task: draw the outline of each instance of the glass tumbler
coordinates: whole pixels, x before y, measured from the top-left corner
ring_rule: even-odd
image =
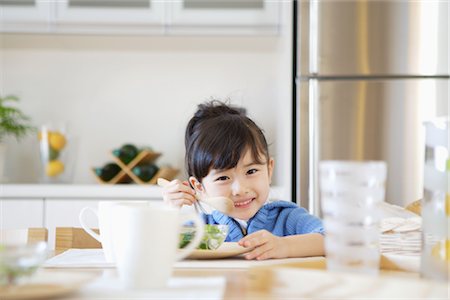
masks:
[[[64,124],[58,125],[50,124],[41,126],[38,135],[40,150],[40,155],[42,168],[41,173],[41,182],[46,183],[69,183],[71,180],[71,176],[72,163],[70,154],[71,142],[67,132],[67,126]]]
[[[327,260],[327,266],[328,270],[376,275],[379,271],[380,256],[379,243],[379,218],[378,207],[379,203],[384,201],[386,176],[387,170],[386,163],[381,161],[321,161],[319,177],[321,203],[325,229],[325,248]]]

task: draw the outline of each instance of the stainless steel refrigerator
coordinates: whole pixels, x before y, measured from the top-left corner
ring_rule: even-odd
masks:
[[[402,206],[422,197],[423,141],[422,121],[434,116],[448,115],[449,83],[449,1],[444,0],[342,1],[298,1],[294,2],[294,63],[295,67],[294,112],[294,146],[293,195],[302,206],[309,208],[310,212],[320,215],[320,205],[318,179],[318,163],[322,160],[383,160],[388,162],[388,177],[386,189],[386,201]]]

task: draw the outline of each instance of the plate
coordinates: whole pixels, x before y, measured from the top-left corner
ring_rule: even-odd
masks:
[[[384,262],[386,266],[385,267],[387,270],[391,269],[409,272],[416,272],[416,273],[420,272],[420,255],[414,255],[416,256],[408,255],[403,255],[392,253],[383,253],[382,255],[385,259],[381,261]],[[393,268],[392,266],[393,263]]]
[[[28,283],[15,286],[0,286],[0,300],[7,300],[38,299],[48,299],[46,298],[61,296],[69,294],[79,289],[84,284],[89,282],[96,277],[95,274],[78,272],[75,273],[71,272],[49,271],[43,270],[37,272],[29,281]]]
[[[198,249],[193,251],[187,258],[192,259],[217,259],[231,257],[236,256],[250,251],[253,249],[246,248],[241,246],[236,242],[224,242],[218,249],[214,250],[208,250]]]

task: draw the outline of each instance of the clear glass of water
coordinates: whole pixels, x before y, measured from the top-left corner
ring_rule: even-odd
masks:
[[[321,161],[320,166],[320,190],[322,210],[326,234],[325,239],[325,248],[327,259],[327,269],[334,271],[339,271],[377,275],[379,271],[380,256],[379,243],[379,218],[378,207],[379,203],[384,201],[385,195],[385,185],[387,169],[386,163],[381,161]]]

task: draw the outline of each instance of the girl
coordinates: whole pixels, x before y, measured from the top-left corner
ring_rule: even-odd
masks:
[[[265,259],[324,255],[323,236],[324,232],[321,220],[309,214],[306,210],[291,202],[283,201],[268,202],[268,198],[274,165],[274,160],[269,155],[267,142],[261,129],[238,108],[232,107],[218,101],[213,101],[200,105],[188,124],[185,132],[186,162],[189,183],[174,179],[163,190],[164,201],[178,206],[194,204],[196,200],[194,194],[199,193],[201,197],[208,196],[222,196],[230,198],[234,203],[234,209],[227,215],[215,210],[210,214],[204,214],[205,224],[229,224],[229,232],[226,241],[238,242],[241,246],[253,249],[245,255],[246,259]]]

